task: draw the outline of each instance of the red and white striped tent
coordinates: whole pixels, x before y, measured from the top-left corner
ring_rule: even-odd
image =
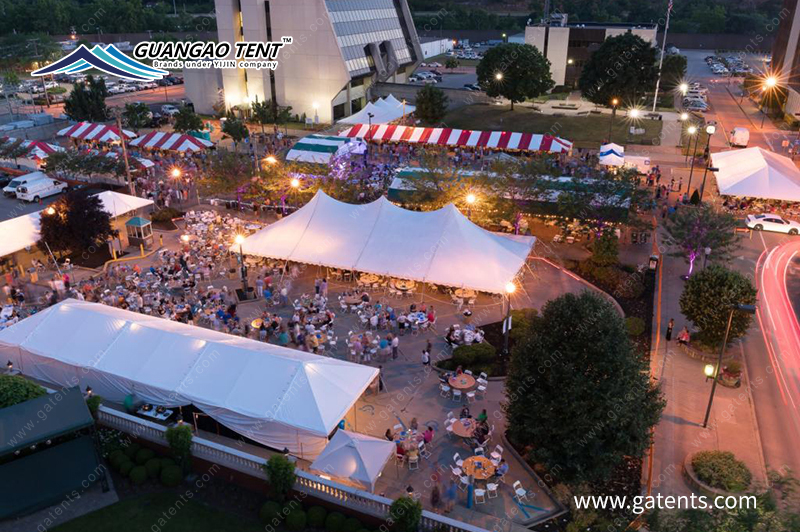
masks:
[[[54,144],[50,144],[39,140],[22,140],[19,145],[28,150],[22,158],[25,158],[38,161],[46,159],[49,155],[58,151],[64,151],[63,147]],[[13,137],[0,137],[0,145],[19,142],[19,140]]]
[[[130,142],[130,145],[135,147],[166,150],[182,152],[193,151],[199,151],[213,147],[214,143],[208,140],[194,137],[186,134],[154,131],[136,139]]]
[[[364,138],[369,141],[398,142],[446,146],[471,147],[481,147],[502,150],[514,150],[545,151],[554,153],[567,152],[572,149],[572,142],[554,136],[526,133],[491,131],[467,130],[448,128],[430,128],[383,124],[377,125],[358,124],[340,133],[339,136]]]
[[[91,141],[106,142],[116,142],[120,140],[121,136],[120,130],[115,126],[85,122],[81,122],[61,130],[56,134],[59,136],[66,136],[71,138]],[[121,130],[127,138],[133,138],[136,136],[133,132],[126,130]]]

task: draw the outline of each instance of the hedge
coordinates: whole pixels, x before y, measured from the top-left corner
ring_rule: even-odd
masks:
[[[136,454],[135,460],[138,465],[143,465],[147,463],[151,459],[155,457],[155,452],[151,449],[145,448],[141,448]]]
[[[173,459],[169,458],[160,458],[161,464],[161,468],[163,469],[168,467],[177,465]]]
[[[157,458],[152,458],[146,462],[145,465],[149,478],[156,480],[160,478],[160,474],[162,465],[161,459]]]
[[[147,480],[148,476],[148,472],[145,466],[140,465],[134,467],[130,470],[129,477],[134,485],[138,485],[142,484]]]
[[[183,474],[182,470],[179,466],[175,465],[170,465],[162,469],[160,476],[161,483],[165,486],[170,487],[178,486],[182,482],[183,478]]]
[[[138,452],[141,448],[140,444],[134,443],[130,443],[124,450],[125,455],[132,460],[134,460]]]
[[[331,512],[327,517],[325,523],[325,528],[327,532],[343,532],[344,523],[346,519],[344,515],[338,512]]]
[[[288,529],[295,532],[298,532],[305,529],[307,521],[307,516],[305,511],[299,508],[290,512],[286,519],[286,524]]]
[[[357,518],[351,517],[345,520],[343,527],[343,532],[358,532],[363,526]]]
[[[45,395],[46,392],[44,388],[21,376],[15,375],[0,375],[0,409],[5,408]]]
[[[118,470],[120,465],[125,461],[129,461],[129,459],[122,450],[117,450],[113,451],[108,457],[108,460],[112,467]]]
[[[174,208],[170,207],[167,207],[162,209],[151,214],[151,221],[156,222],[167,222],[179,217],[183,216],[184,213]]]
[[[271,521],[279,516],[281,512],[281,505],[274,501],[266,501],[261,507],[259,513],[259,517],[262,522],[268,525]]]
[[[698,479],[712,487],[732,492],[741,492],[747,490],[752,480],[752,474],[743,462],[735,458],[733,453],[725,451],[703,451],[695,454],[692,458],[691,465]]]
[[[327,515],[327,511],[324,507],[318,506],[314,506],[309,509],[307,513],[308,521],[308,525],[313,528],[320,529],[324,528],[326,520]]]
[[[119,472],[124,476],[128,476],[130,472],[134,467],[134,463],[130,460],[126,460],[126,461],[122,463],[119,469]]]

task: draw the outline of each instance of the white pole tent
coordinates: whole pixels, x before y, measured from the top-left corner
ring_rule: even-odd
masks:
[[[339,123],[350,124],[387,124],[410,114],[414,112],[416,107],[409,104],[404,104],[392,95],[379,99],[375,102],[368,102],[366,106],[356,113],[340,120]],[[371,113],[372,117],[367,116]]]
[[[718,188],[721,195],[748,197],[796,202],[800,200],[800,172],[791,159],[759,147],[720,152],[711,154],[712,166],[717,169],[715,173]]]
[[[625,163],[624,152],[624,147],[614,143],[609,143],[601,146],[599,153],[599,163],[606,166],[621,166]]]
[[[523,267],[535,241],[535,237],[513,237],[484,230],[470,221],[452,205],[431,212],[418,212],[402,209],[382,197],[372,203],[356,205],[339,202],[319,190],[309,203],[290,215],[246,238],[242,246],[244,254],[357,271],[449,286],[469,288],[490,293],[504,293],[506,284],[514,279]]]
[[[336,478],[347,484],[353,484],[366,490],[374,491],[376,482],[389,459],[395,454],[396,444],[390,441],[344,430],[338,430],[324,450],[311,465],[310,469],[324,475]]]
[[[324,448],[329,435],[379,374],[378,369],[243,338],[96,303],[67,299],[0,331],[0,357],[11,361],[24,375],[58,386],[87,386],[110,402],[122,403],[130,393],[139,401],[171,407],[192,404],[223,425],[238,433],[275,449],[287,449],[298,457],[314,459]]]

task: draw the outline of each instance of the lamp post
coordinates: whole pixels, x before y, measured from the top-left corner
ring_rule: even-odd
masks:
[[[511,304],[510,297],[516,290],[516,285],[512,282],[508,282],[505,287],[505,299],[507,307],[506,315],[503,323],[504,343],[504,351],[503,349],[504,356],[507,356],[509,352],[509,335],[511,327]]]
[[[708,405],[703,423],[703,427],[706,428],[710,414],[711,408],[713,402],[715,391],[720,369],[732,322],[734,312],[739,311],[746,312],[750,314],[755,314],[755,306],[751,305],[736,304],[731,306],[724,337],[715,368],[712,375],[713,381]],[[708,378],[708,369],[706,369],[706,374]]]
[[[706,181],[707,173],[710,168],[709,164],[710,160],[710,141],[711,137],[715,132],[717,128],[713,125],[709,125],[706,127],[707,139],[707,144],[705,149],[704,154],[707,154],[704,171],[700,194],[700,200],[702,201],[703,198],[705,185]],[[712,169],[715,171],[717,169]]]
[[[471,210],[472,206],[476,201],[477,199],[475,195],[476,194],[470,193],[466,196],[466,200],[468,207],[468,219],[471,219]]]
[[[709,247],[705,247],[704,250],[704,254],[703,269],[707,268],[706,267],[708,258],[712,251],[713,250]]]
[[[689,116],[689,114],[683,111],[680,115],[679,120],[682,122],[681,127],[681,132],[680,141],[679,145],[682,145],[684,132],[684,123],[688,120]]]
[[[276,157],[273,155],[267,155],[269,156],[265,157],[264,161],[271,165],[275,165],[278,161]]]
[[[612,112],[610,118],[608,137],[609,144],[612,142],[612,134],[613,124],[616,112],[617,107],[619,103],[618,98],[613,98],[611,101],[612,108]]]
[[[762,86],[762,90],[764,93],[761,100],[761,108],[762,114],[761,129],[763,129],[766,115],[766,111],[764,109],[764,99],[771,95],[772,91],[777,84],[777,79],[773,76],[768,76],[764,81],[764,85]]]
[[[247,271],[243,255],[243,243],[245,239],[244,235],[238,234],[235,238],[235,243],[239,245],[239,252],[241,271],[243,294],[242,300],[248,299]]]
[[[692,160],[690,170],[690,174],[687,189],[687,194],[691,194],[691,185],[693,174],[693,170],[695,159],[695,155],[697,147],[699,140],[698,130],[696,126],[691,126],[687,129],[687,133],[692,136],[697,135],[695,138],[695,143],[694,147],[691,151],[692,156]],[[690,136],[687,148],[692,148],[691,147],[691,142],[692,140]],[[687,157],[690,151],[691,150],[687,149]]]

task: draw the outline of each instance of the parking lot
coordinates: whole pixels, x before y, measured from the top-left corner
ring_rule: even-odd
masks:
[[[29,203],[20,201],[15,198],[10,198],[0,194],[0,221],[6,220],[34,212],[41,210],[51,203],[59,199],[61,194],[48,197],[43,199],[41,203]]]

